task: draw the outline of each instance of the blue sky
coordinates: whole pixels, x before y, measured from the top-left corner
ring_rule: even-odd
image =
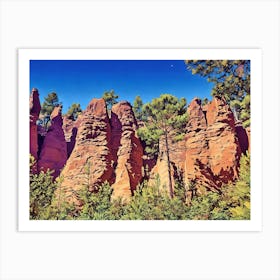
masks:
[[[113,89],[119,96],[119,101],[126,100],[132,103],[136,95],[140,95],[144,103],[148,102],[164,93],[169,93],[179,97],[185,97],[188,103],[195,97],[211,99],[210,92],[213,85],[197,75],[193,75],[187,70],[183,60],[30,60],[30,92],[33,87],[38,88],[42,104],[47,94],[53,91],[57,93],[59,100],[63,105],[64,114],[72,103],[80,103],[83,110],[93,97],[100,98],[104,92]]]

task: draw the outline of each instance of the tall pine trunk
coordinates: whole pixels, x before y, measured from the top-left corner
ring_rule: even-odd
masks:
[[[168,171],[169,185],[169,189],[170,197],[173,198],[173,191],[172,182],[171,169],[171,165],[169,152],[168,135],[166,131],[165,134],[165,142],[167,158]]]

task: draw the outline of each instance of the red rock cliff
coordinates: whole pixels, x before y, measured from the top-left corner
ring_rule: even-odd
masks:
[[[75,146],[61,174],[63,178],[63,181],[61,187],[66,193],[68,200],[72,201],[78,205],[80,204],[77,193],[83,186],[87,185],[90,191],[94,191],[96,187],[107,181],[112,184],[114,177],[113,170],[113,160],[110,143],[111,139],[111,129],[104,99],[98,99],[94,98],[89,104],[85,111],[80,116],[80,124],[77,133]]]
[[[206,111],[203,111],[199,99],[194,99],[188,107],[189,119],[187,126],[185,178],[187,185],[192,180],[208,189],[217,190],[224,184],[236,179],[238,175],[239,162],[241,151],[235,128],[235,123],[233,114],[229,107],[223,99],[217,98],[213,98],[212,102],[206,106]]]
[[[38,166],[39,170],[43,170],[46,171],[47,169],[54,170],[53,177],[55,178],[59,175],[61,170],[64,166],[66,162],[67,158],[67,147],[62,126],[62,122],[61,109],[60,105],[59,107],[55,107],[50,117],[51,121],[51,124],[47,132],[43,143],[38,162]]]
[[[70,156],[74,148],[76,141],[76,139],[78,128],[81,122],[81,115],[79,115],[79,117],[75,120],[74,120],[68,116],[64,116],[63,119],[63,127],[62,127],[64,132],[65,138],[67,145],[67,151],[68,157]]]
[[[30,153],[37,161],[38,157],[38,138],[37,133],[38,135],[36,120],[37,122],[40,113],[41,107],[39,97],[39,93],[37,89],[33,87],[30,97],[29,101],[30,117]]]
[[[143,149],[140,141],[136,134],[137,124],[131,105],[127,102],[121,102],[113,106],[111,114],[112,136],[112,140],[113,156],[116,163],[115,176],[116,174],[115,183],[112,185],[113,189],[113,198],[120,197],[127,199],[130,198],[133,192],[142,179],[143,153]]]

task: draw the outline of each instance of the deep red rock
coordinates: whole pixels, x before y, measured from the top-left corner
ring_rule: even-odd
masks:
[[[64,132],[65,138],[67,145],[67,151],[68,159],[71,154],[74,148],[76,141],[76,139],[78,128],[81,122],[81,116],[80,114],[76,120],[74,120],[68,116],[64,116],[63,119],[63,127],[62,127]]]
[[[61,170],[64,166],[66,162],[67,158],[67,147],[62,126],[62,122],[61,109],[63,109],[59,106],[55,107],[50,117],[51,121],[51,124],[48,130],[43,143],[40,155],[38,162],[38,166],[39,170],[43,170],[46,171],[47,169],[54,170],[53,177],[55,178],[59,175]]]
[[[29,101],[30,117],[30,154],[35,158],[36,162],[38,158],[38,136],[37,125],[36,123],[38,119],[40,112],[41,109],[38,90],[35,88],[33,88],[30,97]]]

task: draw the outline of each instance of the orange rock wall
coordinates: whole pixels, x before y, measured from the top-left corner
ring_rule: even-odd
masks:
[[[55,107],[50,117],[51,121],[51,124],[47,132],[43,143],[38,162],[38,169],[41,170],[46,171],[47,169],[54,170],[53,177],[56,178],[60,173],[66,162],[67,158],[67,145],[65,139],[64,133],[62,128],[62,124],[61,107]]]
[[[112,186],[114,191],[113,196],[114,198],[121,197],[125,199],[129,199],[142,179],[143,155],[143,148],[139,139],[136,134],[137,124],[131,105],[127,102],[120,102],[112,107],[111,117],[112,133],[112,147],[116,164],[115,175],[115,181]]]
[[[199,99],[194,99],[188,108],[189,117],[189,121],[187,125],[186,152],[185,179],[187,184],[192,180],[199,184],[204,186],[209,189],[218,190],[222,185],[234,180],[238,177],[239,160],[241,155],[241,151],[235,127],[235,123],[233,114],[226,102],[219,98],[213,98],[213,100],[206,108],[207,111],[203,111]]]
[[[84,186],[88,186],[90,191],[95,191],[97,187],[106,181],[113,183],[114,174],[113,165],[113,161],[110,143],[111,139],[111,128],[104,99],[93,99],[89,104],[85,111],[80,115],[80,124],[77,133],[75,146],[61,174],[63,178],[62,187],[70,200],[78,204],[79,204],[77,193]]]

